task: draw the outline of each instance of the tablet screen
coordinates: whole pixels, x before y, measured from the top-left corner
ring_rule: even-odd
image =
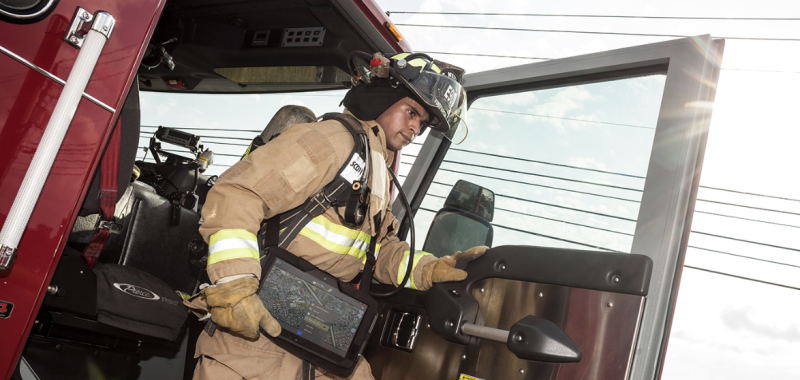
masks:
[[[268,274],[258,295],[271,315],[280,323],[283,328],[341,357],[345,356],[367,309],[367,305],[347,295],[280,259],[276,259]]]

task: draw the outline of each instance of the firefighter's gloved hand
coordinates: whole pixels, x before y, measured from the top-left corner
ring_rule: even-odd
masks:
[[[219,326],[223,327],[238,335],[251,339],[257,339],[259,335],[259,327],[263,328],[269,335],[275,337],[280,334],[281,328],[279,324],[264,307],[262,302],[256,295],[259,279],[252,277],[235,280],[204,289],[207,304],[210,310],[212,320]]]
[[[425,265],[422,270],[422,282],[420,290],[427,290],[435,283],[442,282],[459,281],[463,280],[467,277],[467,273],[463,270],[469,262],[483,255],[488,248],[487,246],[477,246],[462,252],[457,252],[451,256],[445,256],[430,262]]]

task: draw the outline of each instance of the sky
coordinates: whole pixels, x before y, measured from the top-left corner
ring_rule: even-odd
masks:
[[[800,200],[796,163],[800,161],[800,125],[796,111],[800,102],[800,41],[726,40],[692,231],[686,265],[763,281],[757,282],[685,267],[683,271],[675,317],[662,379],[800,379],[796,357],[800,350],[800,289],[800,279],[799,202],[710,189],[717,188]],[[645,176],[652,133],[657,114],[664,77],[655,76],[482,99],[474,103],[467,116],[471,134],[458,149],[489,152],[503,156],[519,156],[522,141],[534,141],[525,158],[634,175]],[[663,41],[675,37],[660,37],[433,28],[406,25],[460,25],[512,28],[685,35],[709,34],[715,37],[752,37],[800,39],[800,21],[731,21],[615,19],[599,18],[391,14],[392,19],[415,51],[550,58],[559,58]],[[480,183],[498,193],[497,207],[518,212],[497,211],[495,223],[534,228],[543,234],[629,253],[634,222],[533,204],[498,195],[532,199],[610,215],[635,218],[641,193],[532,176],[521,176],[446,162],[437,176],[429,194],[446,196],[456,178],[469,178],[451,171],[471,171],[485,175],[571,190],[567,191],[485,178]],[[707,17],[773,17],[800,18],[800,1],[562,1],[558,2],[451,0],[377,0],[384,11],[464,12]],[[319,113],[339,110],[342,91],[309,94],[229,96],[142,94],[142,124],[221,130],[230,129],[260,131],[279,107],[286,104],[304,104]],[[451,150],[448,160],[642,189],[640,179],[483,156]],[[529,63],[539,60],[433,54],[438,58],[462,66],[470,73]],[[495,229],[495,245],[522,241],[526,244],[578,247],[571,243]],[[208,173],[217,173],[237,160],[244,147],[215,145],[215,164]],[[203,132],[228,138],[214,141],[245,145],[254,132]],[[420,211],[416,219],[418,235],[423,237],[433,213]],[[438,211],[442,198],[426,197],[422,207]],[[498,132],[519,127],[519,139],[511,142]],[[406,162],[411,162],[420,145],[405,148]],[[724,205],[714,201],[782,211],[776,212]],[[788,248],[784,249],[712,236],[723,236]],[[549,118],[503,113],[498,111],[554,116]],[[519,213],[571,222],[551,222]]]

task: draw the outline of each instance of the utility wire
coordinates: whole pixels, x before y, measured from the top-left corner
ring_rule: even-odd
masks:
[[[576,193],[623,201],[636,203],[640,203],[640,201],[630,199],[611,196],[587,192],[580,191],[569,189],[550,186],[496,177],[448,169],[442,168],[438,170],[474,176],[482,178],[493,179],[502,181],[540,187],[545,188]],[[557,166],[570,167],[570,166],[539,161],[522,159],[518,160],[546,164]],[[489,155],[491,156],[504,157],[504,156],[490,154],[477,152],[473,152],[466,150],[461,150],[465,152]],[[415,155],[405,154],[404,153],[403,158],[408,157],[416,157]],[[401,160],[402,165],[403,164],[413,165],[413,162],[405,162]],[[585,170],[604,172],[598,170],[590,169]],[[617,173],[605,172],[611,174],[615,174]],[[507,158],[516,159],[512,157],[505,157]],[[462,149],[450,148],[453,149],[460,150]],[[470,164],[462,163],[466,165]]]
[[[463,29],[488,30],[514,31],[523,32],[538,32],[561,33],[587,34],[602,35],[642,36],[653,37],[675,37],[679,38],[694,37],[691,35],[658,34],[640,33],[606,32],[588,31],[559,30],[539,29],[531,29],[509,28],[489,27],[467,26],[441,25],[409,24],[395,24],[395,26],[423,27],[434,28]],[[718,38],[734,40],[772,41],[796,42],[800,41],[800,39],[792,38],[770,38],[748,37],[716,37]]]
[[[800,252],[800,249],[793,248],[780,246],[764,243],[752,241],[736,238],[707,233],[693,230],[692,229],[691,234],[697,234],[731,240],[748,243],[756,245],[766,246],[770,247],[775,248]]]
[[[626,253],[621,251],[593,245],[570,240],[533,232],[505,226],[493,223],[491,223],[492,226],[513,231],[531,235],[538,236],[550,239],[569,243],[587,247],[592,248],[608,251],[622,253]],[[435,214],[436,211],[429,209],[420,207],[420,210],[431,212]]]
[[[705,214],[723,217],[743,220],[748,221],[757,222],[775,225],[796,228],[800,228],[800,226],[785,224],[779,223],[747,218],[740,217],[722,214],[708,212],[695,210],[694,212],[697,213]]]
[[[461,53],[441,52],[419,51],[420,53],[433,54],[468,56],[488,57],[495,58],[529,59],[532,60],[542,60],[542,61],[558,59],[558,58],[531,57],[521,56],[496,55],[488,54]],[[774,70],[752,69],[724,68],[720,68],[721,70],[730,71],[756,72],[781,73],[800,74],[800,71]]]
[[[741,279],[760,283],[775,286],[796,290],[800,290],[800,288],[771,282],[764,281],[742,276],[735,275],[728,273],[721,272],[693,266],[688,265],[684,265],[684,268],[689,268],[725,276]]]
[[[742,205],[724,202],[708,200],[704,199],[697,199],[697,201],[726,205],[745,208],[758,210],[765,211],[781,213],[800,216],[800,213],[772,209],[762,208],[751,206]]]
[[[532,214],[525,213],[513,210],[506,209],[498,207],[493,208],[495,209],[521,215],[552,221],[583,227],[593,229],[624,235],[630,236],[634,236],[633,234],[596,227],[557,219],[550,218]],[[446,197],[432,194],[427,195],[438,198],[446,199]]]
[[[243,141],[252,142],[253,138],[244,138],[230,137],[218,136],[202,135],[198,135],[196,134],[195,136],[203,138],[210,138],[221,139],[232,140]],[[140,134],[144,137],[151,137],[153,136],[144,132]],[[213,142],[205,141],[202,143],[215,143]],[[249,143],[248,143],[243,146],[245,146],[249,145]]]
[[[214,153],[214,156],[223,156],[241,158],[242,156],[243,155],[226,154],[218,153]],[[189,152],[185,152],[176,150],[168,149],[160,149],[163,151],[171,153],[179,153],[177,154],[184,153],[191,153]]]
[[[641,179],[645,177],[581,167],[536,160],[525,159],[516,157],[473,151],[457,148],[450,148],[451,150],[495,157],[562,167]],[[440,170],[456,173],[534,186],[595,196],[631,202],[639,202],[634,200],[609,196],[598,194],[543,185],[465,172],[440,167]],[[700,188],[775,199],[800,202],[800,199],[781,197],[733,190],[701,185]],[[750,221],[796,228],[800,228],[799,226],[733,216],[703,211],[694,211],[699,213]],[[755,207],[702,199],[697,199],[700,201],[773,212],[784,213],[794,215],[800,214],[786,211]],[[207,141],[203,144],[213,145],[213,144],[245,147],[249,144],[242,144]],[[202,137],[251,141],[245,138],[234,138],[218,136],[200,136]],[[445,162],[482,167],[477,165],[445,160]],[[214,154],[221,156],[239,157],[241,156],[219,153]],[[538,175],[534,173],[511,171],[518,174]],[[151,137],[147,132],[141,132],[142,137]],[[403,157],[417,157],[412,154],[404,154]],[[636,189],[622,188],[626,190],[641,191]],[[604,186],[606,185],[588,182],[590,184]],[[563,178],[544,176],[550,178],[561,179]],[[404,162],[408,165],[413,163]],[[423,145],[415,142],[416,145]],[[490,168],[500,170],[504,169]]]
[[[628,218],[607,214],[600,213],[564,206],[548,203],[536,201],[503,194],[495,193],[495,197],[501,197],[509,199],[517,200],[525,202],[538,204],[553,207],[574,211],[578,212],[591,214],[606,217],[632,222],[636,223],[636,220]],[[445,186],[451,187],[454,185],[440,182],[436,181],[432,181],[432,183]]]
[[[562,188],[543,185],[520,181],[513,180],[490,176],[483,175],[472,173],[465,172],[442,168],[438,170],[460,174],[469,175],[477,177],[498,180],[506,182],[515,183],[557,190],[588,195],[630,202],[637,203],[641,203],[638,201],[629,199],[610,196],[574,190]]]
[[[250,145],[248,144],[234,143],[229,143],[210,141],[204,141],[201,143],[205,146],[212,145],[225,145],[229,146],[246,147]],[[145,136],[146,135],[142,134],[144,138]]]
[[[749,256],[734,254],[726,252],[705,248],[698,247],[689,245],[688,247],[690,248],[707,251],[721,254],[753,260],[758,261],[774,264],[792,267],[796,268],[800,268],[800,266],[790,264],[786,263],[762,259]]]
[[[616,123],[597,121],[583,119],[579,119],[564,117],[558,117],[546,115],[524,113],[508,111],[486,109],[473,107],[469,110],[477,110],[493,112],[511,114],[528,116],[532,116],[544,118],[558,119],[591,123],[619,126],[638,128],[644,129],[655,130],[655,127],[648,127],[635,125]]]
[[[468,166],[501,171],[519,174],[529,175],[572,182],[579,183],[589,184],[598,186],[618,189],[631,191],[638,192],[642,192],[642,190],[594,182],[578,180],[560,177],[550,176],[536,173],[519,171],[515,170],[499,168],[481,165],[465,163],[457,161],[447,160],[441,161],[445,163],[458,164]]]
[[[418,14],[441,15],[459,15],[482,16],[515,16],[538,17],[566,17],[589,18],[611,18],[634,19],[659,19],[682,20],[725,20],[748,21],[800,21],[800,18],[778,18],[756,17],[696,17],[674,16],[648,16],[626,15],[596,15],[574,14],[548,14],[526,13],[488,13],[466,12],[429,12],[407,11],[391,11],[386,14]]]
[[[458,148],[452,148],[451,146],[450,150],[495,157],[535,163],[568,168],[607,174],[640,179],[644,179],[646,177],[634,175],[614,172],[582,167],[573,166],[564,164],[555,163],[544,161],[520,158],[519,157],[507,156],[497,154],[474,151]]]
[[[788,198],[761,194],[746,192],[732,190],[714,187],[706,186],[700,186],[700,188],[704,188],[709,189],[734,193],[746,195],[751,195],[755,196],[764,197],[789,201],[800,202],[800,199]]]
[[[251,132],[260,134],[263,131],[259,130],[239,130],[241,129],[233,130],[226,130],[214,129],[204,128],[184,127],[171,127],[169,128],[180,130],[197,130],[213,132],[225,132],[229,131],[240,132]],[[158,128],[158,126],[151,126],[143,125],[140,127],[151,128]]]

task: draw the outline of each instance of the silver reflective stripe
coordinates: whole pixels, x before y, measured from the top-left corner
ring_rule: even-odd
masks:
[[[370,243],[357,239],[353,239],[328,230],[323,225],[310,221],[305,228],[317,233],[330,242],[347,247],[353,247],[363,251],[367,251]]]
[[[235,238],[229,238],[217,242],[213,244],[209,247],[209,254],[213,254],[222,251],[232,249],[251,249],[257,252],[259,250],[257,242],[243,239]]]
[[[0,270],[6,270],[11,264],[15,253],[38,199],[63,140],[76,111],[79,102],[107,40],[107,33],[103,33],[94,29],[98,19],[105,25],[113,22],[113,17],[104,12],[97,12],[96,16],[102,13],[108,17],[97,17],[95,22],[87,34],[85,43],[78,56],[73,67],[25,176],[0,233],[0,252],[4,253],[0,258]]]

